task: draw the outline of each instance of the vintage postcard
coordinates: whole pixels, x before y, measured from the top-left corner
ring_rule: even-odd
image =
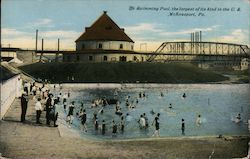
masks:
[[[250,50],[250,0],[85,0],[1,0],[1,83],[0,132],[0,158],[26,158],[30,159],[37,158],[94,158],[122,159],[129,158],[165,159],[172,158],[192,158],[196,159],[205,158],[250,158],[250,72],[249,68]]]

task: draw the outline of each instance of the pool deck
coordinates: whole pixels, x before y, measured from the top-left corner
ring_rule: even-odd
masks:
[[[20,118],[20,100],[16,99],[7,113],[4,120],[0,121],[0,151],[3,157],[10,158],[59,158],[99,158],[97,159],[106,158],[115,158],[119,159],[128,158],[142,158],[155,159],[159,158],[163,159],[168,158],[192,158],[196,159],[209,158],[214,149],[214,152],[211,158],[241,158],[247,156],[249,137],[233,137],[219,138],[215,137],[175,138],[156,138],[133,140],[114,140],[110,141],[106,140],[97,140],[78,138],[66,136],[60,134],[60,124],[58,128],[45,126],[45,112],[42,112],[41,120],[43,124],[39,126],[35,124],[35,118],[36,116],[34,108],[34,101],[30,99],[26,118],[27,122],[23,123],[19,122]]]

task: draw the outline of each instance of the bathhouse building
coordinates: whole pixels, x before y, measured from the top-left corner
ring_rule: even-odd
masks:
[[[75,40],[76,46],[76,51],[69,53],[65,53],[63,57],[63,61],[68,62],[113,62],[118,61],[116,62],[122,61],[126,62],[130,61],[139,62],[146,60],[146,56],[140,53],[134,51],[134,41],[125,33],[125,29],[118,26],[108,15],[105,10],[103,13],[90,27],[86,27],[84,32]]]

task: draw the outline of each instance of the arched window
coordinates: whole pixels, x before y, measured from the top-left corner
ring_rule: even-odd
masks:
[[[120,44],[120,47],[118,48],[123,49],[123,44]]]
[[[102,43],[99,43],[98,48],[100,49],[104,48],[103,47]]]
[[[107,56],[104,56],[103,59],[105,61],[109,60],[108,59]]]

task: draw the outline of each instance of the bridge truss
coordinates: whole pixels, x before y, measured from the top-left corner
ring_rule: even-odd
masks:
[[[230,43],[206,42],[197,42],[186,41],[182,42],[166,42],[162,43],[160,47],[153,53],[149,55],[148,60],[149,62],[156,61],[166,61],[172,58],[172,59],[179,60],[177,59],[187,60],[191,58],[198,57],[224,57],[222,56],[228,57],[249,58],[250,56],[250,50],[247,45],[243,45]]]

